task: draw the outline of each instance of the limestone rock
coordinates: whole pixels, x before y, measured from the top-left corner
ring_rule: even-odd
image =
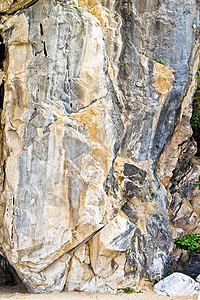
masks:
[[[39,0],[0,0],[0,13],[7,13],[9,14],[15,12],[20,9],[28,6],[32,4],[33,4]]]
[[[103,277],[107,277],[115,271],[117,264],[114,259],[115,257],[119,255],[118,252],[125,252],[128,248],[131,243],[132,237],[133,237],[136,226],[132,223],[126,219],[120,216],[117,216],[106,226],[97,234],[90,240],[90,251],[91,265],[95,274]]]
[[[195,77],[199,61],[199,4],[194,0],[178,3],[174,0],[166,1],[149,0],[145,1],[63,0],[30,0],[6,1],[0,0],[0,70],[0,192],[0,253],[7,258],[30,291],[38,293],[58,291],[63,289],[108,292],[116,293],[120,289],[137,284],[143,276],[153,278],[162,277],[173,262],[173,238],[184,232],[199,230],[199,194],[193,183],[199,172],[198,164],[192,162],[197,147],[191,138],[192,134],[190,123],[193,96],[195,91]]]
[[[155,284],[154,289],[155,292],[160,295],[168,296],[172,297],[173,296],[179,296],[192,295],[199,294],[199,290],[200,286],[195,280],[188,276],[184,274],[180,273],[173,273],[164,279]]]

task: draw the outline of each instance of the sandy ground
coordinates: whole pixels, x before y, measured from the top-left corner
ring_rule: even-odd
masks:
[[[63,292],[59,294],[38,294],[40,295],[32,294],[28,294],[22,286],[8,287],[0,287],[0,300],[10,299],[11,300],[21,300],[25,299],[32,300],[40,300],[38,299],[45,300],[135,300],[133,299],[142,300],[197,300],[198,296],[171,297],[160,296],[156,294],[153,290],[153,284],[149,282],[145,280],[139,288],[143,293],[133,293],[129,294],[121,293],[116,295],[108,294],[93,294],[82,292]]]

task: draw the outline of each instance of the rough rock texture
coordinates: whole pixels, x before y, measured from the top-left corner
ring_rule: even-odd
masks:
[[[169,276],[168,276],[154,285],[154,290],[157,294],[167,296],[171,296],[169,297],[175,296],[194,295],[199,294],[200,290],[200,284],[190,277],[184,274],[180,273],[174,273]]]
[[[113,292],[137,284],[143,276],[155,278],[164,276],[174,259],[172,238],[189,231],[199,230],[200,202],[198,188],[193,185],[200,167],[193,159],[196,149],[190,125],[193,96],[195,92],[195,77],[199,61],[199,1],[193,0],[182,1],[132,0],[75,0],[4,1],[0,0],[1,22],[0,28],[2,37],[0,61],[0,75],[1,125],[0,172],[1,176],[0,215],[0,253],[7,258],[30,291],[37,293],[75,289],[93,292]],[[156,62],[162,56],[166,65]]]

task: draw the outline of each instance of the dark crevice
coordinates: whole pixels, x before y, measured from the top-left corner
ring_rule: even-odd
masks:
[[[0,35],[0,68],[3,69],[3,62],[5,58],[5,45],[3,41],[2,35]]]
[[[14,268],[8,261],[6,258],[1,255],[0,256],[0,288],[6,286],[15,286],[14,290],[21,293],[26,293],[28,292],[27,289],[22,282]],[[14,291],[13,290],[13,288],[11,288],[10,292]],[[0,248],[1,252],[2,250],[2,248]],[[8,289],[7,287],[6,290]]]
[[[40,24],[40,33],[42,37],[43,35],[43,27],[41,23]]]
[[[6,170],[5,164],[5,160],[2,167],[2,174],[3,172],[2,176],[3,174],[2,178],[3,176],[2,185],[2,191],[4,191],[5,187],[6,173],[5,168]]]
[[[43,42],[44,46],[44,54],[47,58],[47,52],[45,42]]]
[[[3,109],[4,95],[4,80],[3,80],[1,85],[0,86],[0,109]]]
[[[0,286],[10,286],[17,285],[17,281],[15,277],[16,275],[14,269],[4,257],[0,255]]]
[[[14,230],[14,217],[12,218],[11,227],[11,240],[13,240]],[[14,212],[15,204],[15,198],[13,195],[12,199],[13,213],[13,217],[15,214],[15,210]]]
[[[197,144],[197,151],[195,156],[196,156],[200,157],[200,67],[199,65],[199,69],[195,78],[196,78],[197,83],[196,87],[196,91],[194,95],[193,106],[193,111],[191,119],[191,124],[193,131],[193,137]]]
[[[2,35],[0,35],[0,68],[3,72],[3,64],[5,57],[5,44],[4,44]],[[0,109],[3,109],[4,93],[4,81],[3,79],[0,85]]]

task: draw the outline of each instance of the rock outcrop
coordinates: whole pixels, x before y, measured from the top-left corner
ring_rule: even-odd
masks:
[[[173,252],[173,238],[185,232],[200,230],[200,201],[198,187],[193,186],[200,167],[193,159],[196,149],[190,124],[193,96],[195,92],[195,77],[199,62],[199,1],[189,0],[183,2],[158,0],[117,0],[113,1],[101,0],[44,0],[32,1],[28,0],[6,1],[0,0],[1,25],[0,88],[1,111],[0,182],[0,251],[9,261],[30,291],[38,293],[66,290],[74,290],[96,292],[116,292],[121,289],[136,285],[142,277],[147,276],[153,279],[164,275],[175,259]]]

